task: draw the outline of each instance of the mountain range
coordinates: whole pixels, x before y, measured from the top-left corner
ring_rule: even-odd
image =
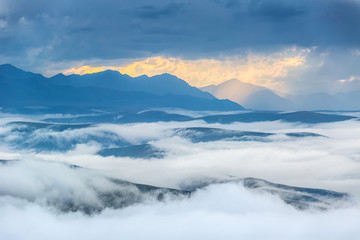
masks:
[[[353,91],[345,93],[337,93],[332,95],[325,93],[320,93],[300,95],[289,95],[285,97],[280,96],[273,91],[267,88],[248,83],[245,83],[237,79],[232,79],[217,85],[210,85],[199,89],[210,93],[220,99],[229,99],[240,104],[246,108],[260,110],[337,110],[360,110],[360,91]]]
[[[151,108],[180,108],[194,110],[241,110],[245,108],[229,100],[220,100],[214,97],[210,94],[191,86],[184,81],[176,77],[169,74],[164,74],[151,77],[143,76],[133,78],[115,71],[109,70],[92,74],[66,76],[62,74],[47,78],[42,75],[24,71],[9,64],[0,65],[0,107],[5,109],[28,110],[69,112],[70,111],[78,113],[94,109],[102,111],[138,111]]]
[[[248,83],[245,83],[239,80],[235,79],[231,79],[218,85],[212,85],[200,88],[210,93],[216,97],[220,99],[229,99],[242,105],[246,108],[252,109],[265,110],[291,110],[295,109],[295,104],[291,101],[287,99],[281,97],[269,89],[267,88]]]
[[[248,109],[271,111],[306,110],[360,110],[360,91],[333,94],[321,93],[302,95],[296,95],[280,96],[270,89],[241,81],[237,79],[232,79],[217,85],[212,85],[200,88],[192,87],[185,81],[169,74],[163,74],[150,77],[143,75],[135,78],[117,71],[108,70],[96,73],[80,75],[75,74],[69,75],[59,74],[49,78],[42,75],[24,71],[9,64],[0,65],[0,107],[6,110],[15,110],[23,112],[70,112],[81,113],[95,110],[104,111],[121,111],[134,112],[154,108],[179,108],[193,110],[232,111]]]

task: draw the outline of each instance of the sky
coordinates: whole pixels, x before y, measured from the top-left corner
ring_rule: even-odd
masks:
[[[40,73],[49,76],[62,72],[67,73],[86,73],[106,69],[114,69],[133,76],[145,74],[152,75],[168,72],[186,80],[189,84],[199,87],[219,83],[233,78],[271,88],[280,92],[340,92],[360,89],[360,0],[200,0],[196,1],[184,0],[133,1],[115,0],[96,1],[92,0],[65,0],[61,1],[47,0],[0,0],[0,63],[9,63],[26,70]]]

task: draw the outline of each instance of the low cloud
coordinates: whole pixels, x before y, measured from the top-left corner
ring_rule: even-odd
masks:
[[[158,239],[191,239],[195,238],[218,239],[224,236],[228,239],[250,238],[257,239],[343,239],[356,240],[360,234],[358,224],[360,217],[359,199],[360,171],[358,147],[360,143],[360,122],[351,120],[345,122],[318,124],[307,124],[275,122],[219,124],[210,124],[200,121],[178,123],[170,122],[166,123],[106,124],[59,133],[58,138],[77,139],[82,135],[93,135],[100,136],[104,131],[109,132],[134,144],[146,141],[167,152],[165,159],[137,159],[126,157],[102,157],[94,154],[102,145],[87,143],[78,144],[69,151],[37,152],[26,150],[15,150],[7,138],[1,138],[0,159],[18,159],[25,160],[14,164],[8,164],[0,166],[0,239],[77,239],[81,238],[96,239],[106,236],[107,239],[140,239],[156,237]],[[61,206],[62,202],[72,200],[82,205],[103,206],[98,197],[97,192],[105,193],[119,188],[106,178],[111,177],[158,186],[175,188],[196,179],[209,178],[225,179],[230,176],[243,177],[256,177],[279,183],[296,186],[331,189],[352,194],[351,202],[346,207],[324,211],[299,211],[281,201],[277,196],[266,193],[252,192],[235,183],[214,185],[196,192],[191,198],[166,200],[162,202],[154,201],[150,198],[143,202],[121,209],[106,209],[99,214],[88,216],[78,212],[58,214],[48,203],[55,203]],[[172,134],[172,128],[191,127],[214,127],[228,129],[277,133],[265,142],[251,141],[222,141],[193,143],[189,140]],[[328,137],[290,138],[283,133],[304,131],[321,134]],[[13,119],[9,118],[0,123],[0,134],[22,138],[15,132],[11,132],[11,127],[5,123]],[[44,129],[35,133],[34,138],[49,134],[52,130]],[[70,168],[61,163],[80,165],[85,168]]]
[[[312,213],[297,211],[269,194],[262,194],[252,193],[240,186],[232,184],[212,186],[197,192],[191,199],[135,205],[121,210],[107,210],[98,215],[88,217],[78,213],[56,215],[50,211],[33,204],[7,197],[0,197],[0,237],[4,239],[26,239],[30,238],[39,239],[97,239],[105,237],[109,239],[142,239],[146,238],[167,239],[192,239],[196,238],[211,239],[225,238],[230,239],[248,238],[255,239],[310,239],[340,239],[357,240],[360,233],[357,223],[360,219],[360,211],[357,206],[343,209]]]
[[[286,184],[306,187],[323,188],[360,195],[359,189],[360,167],[358,160],[359,154],[357,147],[360,143],[360,130],[359,121],[350,120],[345,122],[310,125],[306,124],[275,122],[252,123],[210,124],[200,121],[177,123],[173,122],[163,123],[143,123],[118,125],[114,124],[101,124],[86,128],[55,132],[47,129],[43,129],[33,132],[32,139],[37,141],[51,136],[52,140],[67,144],[68,148],[58,151],[42,151],[40,147],[36,152],[31,146],[23,149],[17,149],[14,139],[21,143],[24,136],[16,132],[10,132],[11,128],[7,125],[0,127],[0,133],[8,137],[1,139],[0,159],[33,159],[64,162],[98,170],[109,176],[137,182],[166,187],[177,187],[186,179],[201,177],[225,178],[229,175],[239,177],[254,177]],[[212,127],[236,130],[277,133],[277,135],[268,137],[266,142],[252,141],[227,141],[203,142],[195,143],[174,134],[173,129],[183,127]],[[100,148],[115,147],[117,139],[122,139],[128,144],[136,144],[149,143],[162,150],[166,150],[166,157],[162,159],[152,159],[148,160],[125,157],[102,157],[95,154]],[[316,137],[294,138],[286,136],[287,132],[310,132],[320,134],[327,137]]]

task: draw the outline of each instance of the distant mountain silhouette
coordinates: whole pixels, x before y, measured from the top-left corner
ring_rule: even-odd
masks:
[[[144,75],[133,78],[125,74],[121,74],[119,71],[107,70],[105,71],[96,73],[81,75],[77,75],[75,74],[67,76],[59,74],[49,79],[58,85],[66,85],[78,87],[90,86],[95,87],[108,88],[113,90],[130,91],[139,91],[159,95],[171,94],[178,95],[184,95],[208,99],[215,99],[211,94],[202,91],[195,87],[190,86],[187,82],[172,75],[168,74],[163,74],[150,77]]]
[[[226,124],[234,122],[252,122],[275,121],[279,120],[288,122],[311,123],[309,124],[341,121],[357,118],[353,116],[313,112],[308,111],[288,112],[262,111],[243,112],[232,114],[227,113],[214,115],[210,114],[205,116],[196,118],[178,114],[172,114],[161,111],[142,111],[137,113],[132,112],[110,113],[106,113],[94,115],[65,118],[64,117],[58,118],[52,118],[44,119],[48,122],[55,123],[125,123],[152,122],[164,122],[175,121],[180,122],[198,120],[203,120],[209,123],[222,123]],[[195,135],[201,135],[199,128]]]
[[[269,110],[291,110],[296,109],[296,105],[294,103],[287,99],[281,97],[276,94],[272,91],[268,89],[266,89],[266,90],[254,92],[247,97],[243,103],[248,108],[252,109]]]
[[[106,71],[95,74],[88,74],[83,76],[77,75],[66,76],[61,74],[55,76],[49,79],[41,75],[24,71],[8,64],[0,65],[0,107],[11,109],[25,109],[30,107],[39,109],[44,112],[53,110],[60,111],[71,111],[78,112],[82,110],[98,109],[108,111],[135,111],[153,108],[162,108],[167,107],[180,108],[194,110],[243,110],[242,106],[228,100],[219,100],[189,85],[184,81],[168,74],[151,77],[142,76],[135,78],[112,71]]]
[[[355,91],[343,93],[331,94],[321,92],[317,93],[298,95],[289,95],[285,97],[281,97],[269,89],[267,88],[248,83],[241,82],[241,80],[233,79],[217,85],[212,85],[200,88],[201,89],[210,93],[220,99],[228,99],[240,104],[246,108],[250,109],[274,111],[280,110],[305,110],[309,111],[314,110],[360,110],[360,91]]]
[[[341,101],[346,105],[348,110],[360,110],[360,90],[356,90],[358,91],[352,91],[345,93],[339,93],[335,94],[335,97]]]
[[[8,78],[9,79],[25,79],[37,77],[44,78],[41,74],[37,74],[29,72],[24,71],[13,66],[14,65],[6,64],[2,64],[4,65],[0,65],[0,79]]]
[[[343,121],[355,118],[356,117],[342,115],[328,114],[319,113],[306,111],[302,111],[285,113],[259,111],[257,112],[253,112],[247,113],[215,115],[207,116],[200,118],[209,123],[221,123],[226,124],[236,122],[253,122],[272,121],[283,120],[281,121],[292,122],[307,123],[311,124],[331,122]]]
[[[61,152],[68,151],[76,148],[77,144],[91,144],[95,143],[102,148],[98,153],[103,156],[134,157],[139,158],[163,158],[170,150],[157,148],[153,143],[157,138],[150,138],[137,141],[136,144],[127,140],[108,129],[94,129],[99,125],[95,124],[64,123],[21,121],[14,121],[5,125],[11,130],[5,134],[0,135],[0,141],[5,142],[14,150],[22,150],[26,149],[38,152],[51,152],[49,151]],[[259,132],[234,130],[221,128],[199,127],[186,127],[184,128],[172,128],[167,131],[168,136],[184,138],[194,143],[217,141],[254,141],[269,142],[275,140],[268,138],[269,136],[282,135],[284,134],[289,137],[295,138],[318,137],[327,137],[311,132],[293,132],[281,133]],[[81,136],[77,133],[80,128],[82,132],[89,132]]]
[[[134,145],[122,147],[101,149],[97,154],[98,154],[104,157],[110,156],[121,157],[143,158],[144,159],[159,158],[163,158],[166,154],[166,152],[159,149],[158,149],[150,144],[141,144],[137,145]]]
[[[334,96],[331,95],[326,93],[317,93],[313,94],[304,95],[296,96],[289,96],[293,101],[297,103],[298,107],[298,108],[302,109],[313,110],[331,110],[348,109],[348,108],[347,104],[346,104]]]
[[[200,89],[208,92],[212,94],[216,97],[220,99],[228,99],[238,103],[245,107],[250,109],[267,110],[290,110],[296,108],[294,103],[287,99],[281,97],[269,89],[267,88],[248,83],[245,83],[239,80],[235,79],[231,79],[218,85],[211,85]]]

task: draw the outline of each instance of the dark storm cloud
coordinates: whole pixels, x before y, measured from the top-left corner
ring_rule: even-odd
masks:
[[[295,45],[307,47],[320,46],[358,47],[360,43],[360,2],[356,0],[306,0],[302,1],[288,0],[203,0],[195,1],[181,0],[139,1],[109,0],[100,1],[84,0],[73,1],[17,0],[3,0],[0,4],[0,55],[3,61],[26,61],[27,65],[40,65],[47,61],[53,62],[94,59],[112,59],[145,57],[157,54],[174,55],[193,58],[215,55],[222,52],[230,52],[236,49],[268,49],[274,46]]]

